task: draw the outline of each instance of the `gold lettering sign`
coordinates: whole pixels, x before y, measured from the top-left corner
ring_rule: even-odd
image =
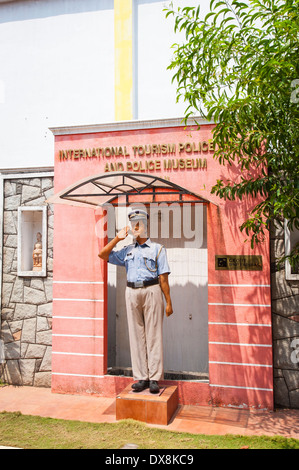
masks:
[[[263,267],[262,262],[262,256],[258,255],[215,255],[215,270],[234,270],[255,271],[262,271]]]
[[[131,150],[126,146],[101,147],[72,149],[59,150],[59,159],[61,162],[68,161],[76,161],[97,159],[105,161],[104,172],[123,171],[143,172],[167,170],[203,170],[207,169],[207,154],[214,152],[214,145],[212,140],[207,141],[179,143],[144,144],[132,145]],[[156,157],[162,157],[163,159],[156,159]]]

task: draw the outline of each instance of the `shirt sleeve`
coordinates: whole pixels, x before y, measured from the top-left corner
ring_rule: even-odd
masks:
[[[126,248],[124,248],[117,251],[118,250],[112,250],[109,256],[108,262],[111,264],[117,265],[120,266],[125,266],[125,262],[124,261],[126,253]]]
[[[165,247],[163,246],[161,250],[160,254],[157,261],[157,269],[158,267],[157,273],[158,275],[167,273],[170,274],[170,269],[167,258],[167,253]]]

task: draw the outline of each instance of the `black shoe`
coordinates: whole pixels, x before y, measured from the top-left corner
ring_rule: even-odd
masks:
[[[131,386],[134,392],[140,392],[144,390],[149,387],[149,381],[143,380],[141,380]]]
[[[151,380],[149,386],[151,394],[152,393],[159,393],[160,389],[158,384],[157,381]]]

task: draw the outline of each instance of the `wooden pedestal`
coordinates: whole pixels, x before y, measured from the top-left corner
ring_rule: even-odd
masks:
[[[116,398],[116,418],[117,420],[130,418],[152,424],[158,424],[167,425],[171,419],[178,406],[178,391],[176,386],[169,386],[161,389],[159,394],[151,394],[148,389],[138,393],[132,391],[131,385],[128,385]]]

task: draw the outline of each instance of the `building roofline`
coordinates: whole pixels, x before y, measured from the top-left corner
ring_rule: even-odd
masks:
[[[186,125],[183,117],[179,118],[162,119],[146,120],[140,120],[118,121],[107,123],[84,125],[53,127],[48,128],[55,135],[66,135],[77,134],[94,133],[107,132],[133,130],[174,127],[182,127]],[[210,122],[200,117],[195,117],[187,119],[187,125],[192,126],[214,124],[214,122]]]
[[[54,172],[54,166],[48,167],[29,167],[24,168],[20,167],[16,168],[6,168],[0,169],[0,176],[4,178],[9,178],[9,177],[13,178],[20,177],[30,177],[28,176],[32,174],[36,175],[39,174],[39,176],[46,174],[50,174]]]

